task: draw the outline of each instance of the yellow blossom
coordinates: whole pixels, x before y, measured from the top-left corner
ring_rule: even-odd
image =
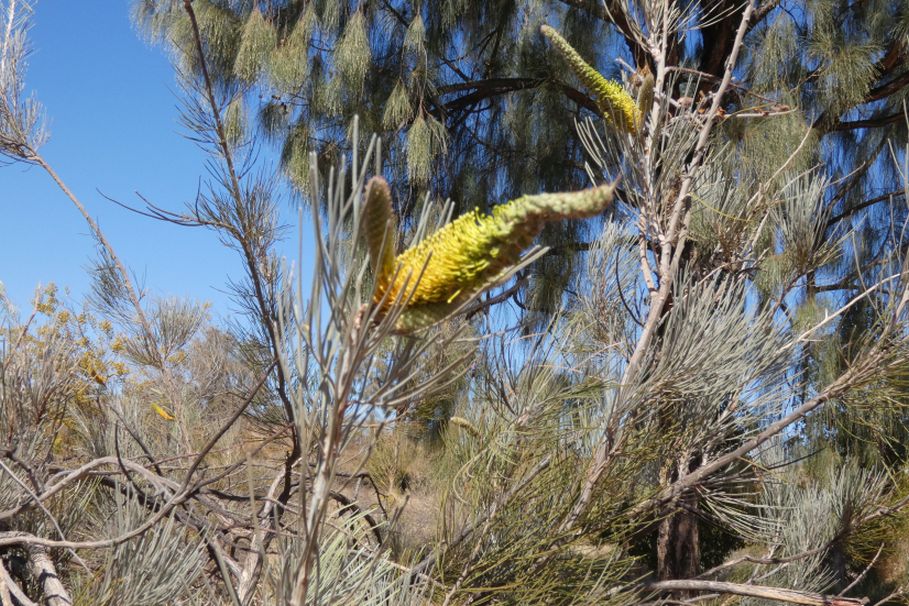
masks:
[[[157,413],[159,416],[168,421],[173,421],[175,418],[167,409],[156,403],[153,403],[151,406],[155,413]]]
[[[410,330],[430,324],[452,313],[458,305],[495,284],[508,269],[519,262],[522,251],[529,246],[547,222],[568,218],[590,217],[603,211],[612,202],[614,185],[605,185],[592,189],[576,192],[524,196],[494,208],[491,214],[484,214],[477,210],[464,214],[396,257],[393,265],[384,261],[373,261],[377,274],[377,285],[373,301],[387,308],[398,302],[406,309],[398,325],[399,330]]]
[[[642,114],[634,100],[621,84],[607,79],[585,61],[580,55],[558,32],[548,25],[543,25],[540,30],[553,44],[575,74],[594,95],[600,110],[607,121],[612,123],[621,131],[636,134],[642,123]]]
[[[42,290],[37,296],[35,306],[35,310],[39,313],[50,315],[54,312],[58,304],[57,293],[57,287],[52,282]]]
[[[101,360],[90,351],[86,351],[79,359],[79,366],[88,378],[103,386],[107,383],[105,363]]]

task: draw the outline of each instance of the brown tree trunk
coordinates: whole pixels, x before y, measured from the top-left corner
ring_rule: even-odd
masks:
[[[697,517],[698,502],[696,493],[688,492],[679,498],[661,521],[658,531],[657,546],[657,573],[659,580],[684,579],[696,577],[700,570],[700,552],[699,525]],[[666,481],[671,482],[677,477],[680,468],[687,472],[692,463],[692,457],[686,453],[680,460],[666,465],[661,475],[661,482]]]

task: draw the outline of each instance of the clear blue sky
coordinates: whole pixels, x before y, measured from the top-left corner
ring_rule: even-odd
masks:
[[[172,68],[163,49],[146,45],[129,21],[129,0],[39,0],[32,21],[30,60],[27,81],[46,109],[52,138],[41,151],[100,224],[121,258],[143,281],[151,296],[179,296],[212,302],[215,315],[225,316],[233,306],[224,291],[228,276],[239,279],[243,269],[236,253],[223,247],[212,232],[163,224],[131,213],[102,198],[99,191],[126,203],[141,205],[135,191],[166,208],[180,210],[194,195],[205,172],[203,151],[183,137],[179,118],[177,88]],[[80,215],[40,168],[16,165],[0,167],[0,277],[10,298],[21,310],[27,307],[36,285],[52,282],[72,290],[72,298],[77,304],[90,285],[86,270],[94,256],[94,244]],[[287,242],[286,252],[293,256],[296,243]],[[288,221],[297,215],[286,208]],[[295,229],[288,232],[292,241]]]

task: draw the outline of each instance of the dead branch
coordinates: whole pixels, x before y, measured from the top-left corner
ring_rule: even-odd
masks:
[[[715,581],[691,580],[668,580],[648,584],[646,588],[657,591],[689,591],[708,592],[766,599],[793,604],[799,604],[809,606],[863,606],[870,601],[866,598],[849,598],[832,596],[816,593],[776,587]]]
[[[27,550],[29,556],[28,560],[30,571],[41,587],[45,598],[44,603],[48,606],[72,606],[72,599],[57,575],[56,569],[45,548],[39,545],[30,545]]]

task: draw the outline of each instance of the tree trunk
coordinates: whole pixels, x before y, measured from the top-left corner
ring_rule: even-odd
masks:
[[[683,579],[695,577],[700,571],[700,553],[699,526],[697,517],[698,501],[696,493],[690,491],[680,496],[660,522],[657,543],[657,575],[660,580]],[[661,475],[661,480],[673,481],[678,475],[679,468],[687,470],[696,463],[693,457],[686,454],[678,461],[668,464]]]

